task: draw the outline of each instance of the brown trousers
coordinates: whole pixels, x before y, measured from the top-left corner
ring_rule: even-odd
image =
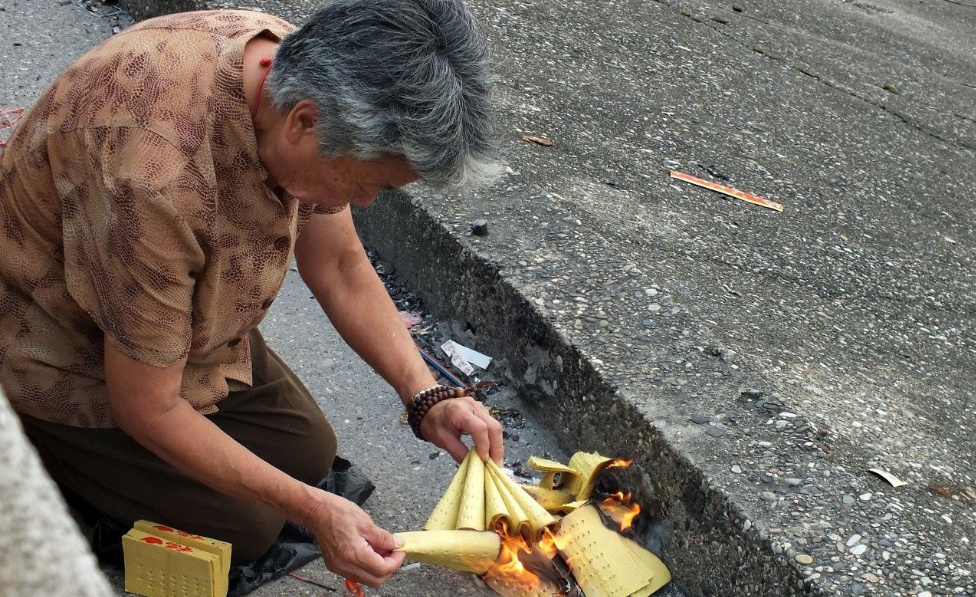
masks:
[[[264,505],[238,500],[215,491],[172,467],[118,429],[87,429],[54,424],[21,415],[23,426],[53,478],[102,512],[127,525],[145,519],[233,543],[233,561],[251,561],[265,552],[274,542],[285,522],[282,516]],[[304,385],[255,330],[249,336],[253,366],[253,388],[233,393],[217,405],[220,411],[207,417],[254,454],[298,480],[316,486],[327,474],[336,455],[337,441],[333,429]]]

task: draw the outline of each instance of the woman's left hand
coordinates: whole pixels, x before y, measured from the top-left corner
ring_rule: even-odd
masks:
[[[431,407],[421,422],[420,431],[428,441],[448,452],[459,464],[470,450],[461,440],[461,436],[470,435],[474,442],[476,451],[483,461],[489,458],[501,465],[504,455],[502,425],[490,415],[486,407],[472,397],[465,396],[441,401]]]

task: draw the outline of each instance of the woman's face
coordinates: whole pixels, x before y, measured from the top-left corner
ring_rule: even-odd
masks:
[[[350,203],[364,207],[373,203],[380,191],[399,188],[419,178],[403,157],[385,154],[374,159],[364,160],[350,156],[327,157],[322,154],[316,128],[317,112],[310,102],[303,100],[288,113],[275,121],[261,136],[258,146],[258,152],[269,174],[268,184],[274,188],[279,188],[305,203],[336,207],[340,207]]]
[[[314,151],[297,156],[285,163],[275,177],[279,187],[302,202],[333,207],[340,207],[350,203],[363,207],[371,205],[381,191],[398,188],[419,179],[403,157],[387,155],[368,161],[349,156],[342,156],[331,158],[322,156],[316,145]]]

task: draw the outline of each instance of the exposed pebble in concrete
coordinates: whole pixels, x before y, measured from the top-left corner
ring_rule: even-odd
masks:
[[[477,236],[484,236],[488,234],[488,224],[487,220],[483,219],[478,219],[471,222],[469,226],[470,226],[471,233]]]

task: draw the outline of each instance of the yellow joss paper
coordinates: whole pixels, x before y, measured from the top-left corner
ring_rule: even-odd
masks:
[[[190,533],[164,525],[145,520],[139,520],[134,523],[134,529],[186,546],[205,552],[215,554],[218,558],[219,568],[215,577],[214,592],[214,597],[223,597],[227,594],[232,547],[230,543]]]
[[[532,541],[538,540],[545,528],[555,523],[556,519],[519,485],[510,479],[493,461],[489,460],[486,464],[486,469],[495,482],[505,502],[511,504],[510,510],[514,516],[510,519],[515,529],[510,528],[510,533],[515,530]]]
[[[596,453],[578,452],[571,457],[568,466],[555,461],[535,457],[531,457],[527,463],[530,467],[543,473],[543,477],[539,484],[542,489],[549,490],[560,490],[572,495],[566,502],[587,500],[592,493],[598,474],[610,464],[613,460]],[[560,477],[558,484],[556,480],[557,473]]]
[[[473,450],[462,462],[442,497],[436,506],[424,527],[426,531],[441,530],[455,530],[456,526],[459,506],[462,496],[468,466],[472,458]]]
[[[220,556],[164,539],[132,528],[123,538],[123,548],[125,567],[125,591],[148,597],[224,597],[216,593],[217,578],[221,570]],[[223,590],[226,595],[226,581]]]
[[[670,572],[656,556],[635,542],[606,527],[596,507],[591,504],[579,508],[562,519],[560,529],[556,536],[556,542],[570,566],[585,595],[599,595],[603,597],[647,597],[667,584],[671,578]]]
[[[512,512],[510,503],[506,501],[493,476],[489,474],[485,480],[485,510],[486,524],[487,528],[496,531],[500,529],[500,525],[504,523],[507,528],[514,528],[512,521],[512,516],[517,514]]]
[[[569,466],[579,474],[575,485],[573,489],[577,501],[588,500],[595,486],[598,474],[606,468],[613,460],[596,453],[578,452],[570,458]]]
[[[469,462],[465,473],[465,477],[455,528],[481,531],[486,530],[485,501],[485,483],[486,479],[485,464],[472,449],[466,458]]]
[[[549,489],[539,486],[521,485],[522,488],[531,496],[544,508],[551,513],[556,513],[563,512],[566,504],[573,501],[574,495],[565,491],[554,489]]]
[[[573,469],[556,461],[533,456],[528,459],[528,466],[544,474],[538,486],[545,489],[557,489],[565,491],[575,496],[575,489],[576,483],[579,473]],[[556,482],[556,474],[560,475],[560,479],[558,485]]]
[[[555,523],[556,519],[520,486],[506,476],[504,472],[491,460],[484,463],[472,449],[461,465],[424,527],[426,531],[443,530],[482,530],[503,528],[510,534],[520,534],[533,540],[537,540],[543,529]]]
[[[396,536],[404,538],[404,545],[396,550],[405,553],[409,559],[441,566],[461,571],[483,574],[491,568],[498,556],[501,544],[500,535],[491,531],[447,530],[397,533]]]

